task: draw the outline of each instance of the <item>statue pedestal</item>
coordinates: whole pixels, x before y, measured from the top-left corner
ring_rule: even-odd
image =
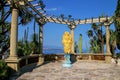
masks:
[[[64,62],[62,66],[65,67],[69,68],[73,66],[72,65],[70,59],[70,54],[64,54]]]

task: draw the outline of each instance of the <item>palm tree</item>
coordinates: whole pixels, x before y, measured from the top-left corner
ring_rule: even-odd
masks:
[[[0,15],[1,13],[0,18],[0,26],[3,22],[4,23],[11,13],[11,9],[7,4],[7,0],[0,0]],[[7,6],[8,9],[6,9]]]
[[[99,24],[92,24],[92,30],[89,30],[88,32],[88,36],[90,39],[90,46],[91,44],[90,50],[93,52],[97,52],[95,51],[101,52],[101,50],[103,54],[104,52],[104,44],[106,44],[105,41],[106,43],[106,38],[105,34],[103,34],[102,28],[102,24],[101,23]],[[110,39],[110,43],[109,41],[110,46],[110,50],[112,54],[113,55],[114,55],[116,47],[116,33],[117,35],[116,31],[110,30],[110,36],[111,34]]]
[[[65,16],[63,15],[65,14],[61,14],[60,16],[62,19],[63,22]]]
[[[68,21],[71,21],[72,15],[68,15]]]
[[[104,53],[104,46],[105,42],[104,44],[105,36],[106,35],[102,33],[102,29],[101,28],[102,24],[100,23],[101,24],[97,24],[93,23],[91,27],[93,29],[89,30],[88,29],[88,33],[87,31],[88,36],[90,39],[90,46],[91,44],[90,50],[93,52],[98,53],[96,52],[103,53]]]
[[[91,30],[90,29],[87,33],[87,34],[89,38],[92,37],[93,37],[93,31]]]

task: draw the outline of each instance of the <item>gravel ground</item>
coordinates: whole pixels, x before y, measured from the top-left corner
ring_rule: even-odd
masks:
[[[47,63],[41,66],[35,68],[30,71],[23,74],[16,79],[19,80],[120,80],[120,66],[114,64],[110,64],[98,62],[99,63],[95,62],[77,62],[73,63],[71,68],[66,68],[62,67],[63,62],[49,62],[51,63]]]

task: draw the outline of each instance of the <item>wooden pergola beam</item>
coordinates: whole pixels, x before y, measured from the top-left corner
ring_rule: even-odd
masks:
[[[28,2],[29,1],[24,0],[26,4],[28,4],[33,11],[37,13],[41,18],[42,16],[42,15],[33,5]]]
[[[76,25],[81,24],[86,24],[97,23],[101,22],[99,23],[104,22],[111,19],[111,21],[112,23],[113,21],[111,18],[113,17],[100,17],[98,18],[94,18],[81,20],[80,19],[72,21],[75,22]],[[68,24],[68,25],[72,22],[67,19],[62,20],[62,19],[57,17],[53,18],[53,17],[46,16],[46,21],[48,22],[52,22],[62,24]]]

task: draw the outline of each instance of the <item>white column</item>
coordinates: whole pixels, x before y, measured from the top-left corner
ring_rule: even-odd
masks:
[[[14,8],[12,10],[12,19],[11,26],[11,30],[10,34],[11,32],[10,37],[10,54],[9,58],[13,59],[17,59],[17,48],[18,34],[18,10]]]
[[[72,54],[76,53],[73,51],[75,51],[74,47],[75,49],[74,44],[74,30],[76,26],[74,25],[69,25],[69,27],[71,31],[72,41],[73,41],[72,45],[71,49],[72,47]]]
[[[43,54],[43,26],[45,25],[46,21],[44,17],[43,17],[41,18],[40,18],[38,22],[39,24],[39,50],[40,54]]]
[[[106,54],[105,59],[107,63],[111,63],[111,58],[112,60],[110,49],[110,43],[109,45],[110,37],[110,32],[109,28],[110,24],[108,23],[103,24],[105,25],[106,29]]]
[[[39,46],[40,54],[43,54],[43,25],[40,25],[39,28],[39,37],[40,35],[39,42],[40,43]]]
[[[105,24],[106,30],[106,52],[107,54],[111,54],[110,49],[110,42],[109,44],[110,38],[110,32],[109,27],[110,25],[109,24]]]
[[[71,30],[72,42],[73,40],[72,47],[72,53],[75,53],[74,50],[75,52],[74,47],[74,28],[71,29]]]

